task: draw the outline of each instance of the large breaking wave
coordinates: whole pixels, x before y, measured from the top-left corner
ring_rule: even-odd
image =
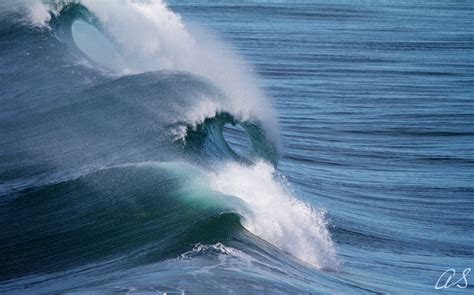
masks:
[[[0,62],[1,90],[0,127],[4,136],[0,139],[0,209],[3,225],[0,231],[0,247],[6,262],[0,270],[4,290],[15,289],[18,278],[65,271],[115,260],[120,268],[136,267],[210,249],[234,246],[244,253],[267,253],[277,261],[294,258],[318,269],[338,270],[339,265],[323,212],[297,199],[284,177],[275,171],[281,149],[275,113],[256,84],[251,71],[228,49],[209,35],[188,27],[163,2],[143,3],[135,2],[62,1],[45,4],[33,2],[8,6],[2,13],[0,28],[1,56]],[[233,148],[249,137],[250,146],[245,152]],[[231,140],[224,135],[226,128],[238,134]]]

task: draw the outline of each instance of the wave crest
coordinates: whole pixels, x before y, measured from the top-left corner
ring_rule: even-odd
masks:
[[[152,71],[168,70],[175,71],[183,71],[204,77],[224,92],[228,99],[227,104],[234,114],[238,114],[243,121],[260,120],[266,130],[267,136],[277,143],[277,150],[281,150],[279,131],[275,112],[266,99],[266,96],[255,81],[255,74],[249,65],[239,57],[227,46],[218,41],[216,37],[200,28],[192,28],[185,24],[179,15],[170,10],[163,1],[156,1],[144,3],[129,0],[125,1],[101,1],[84,0],[80,1],[53,1],[49,6],[41,5],[33,5],[32,22],[38,23],[38,19],[45,22],[44,26],[48,26],[52,20],[46,17],[35,17],[35,15],[45,16],[45,10],[49,11],[51,15],[58,15],[57,19],[62,19],[62,24],[69,33],[68,39],[73,39],[70,35],[71,27],[76,20],[87,21],[104,34],[104,38],[108,38],[110,42],[94,42],[108,44],[96,50],[107,50],[118,57],[105,63],[115,74],[120,75],[137,74]],[[107,49],[109,43],[115,46],[114,50]]]

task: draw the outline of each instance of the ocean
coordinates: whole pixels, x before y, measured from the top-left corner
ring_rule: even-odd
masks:
[[[0,294],[367,294],[431,294],[436,292],[472,294],[474,285],[474,188],[474,1],[286,1],[280,0],[222,1],[9,1],[0,2]]]

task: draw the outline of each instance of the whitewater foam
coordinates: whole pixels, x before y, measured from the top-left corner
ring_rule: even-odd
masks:
[[[251,257],[237,249],[223,245],[222,243],[217,243],[208,245],[204,244],[198,243],[194,245],[193,249],[180,255],[178,259],[186,259],[191,258],[195,256],[200,256],[208,254],[212,255],[219,254],[236,256],[241,257],[248,257],[249,260]]]
[[[222,106],[216,101],[205,95],[196,97],[197,101],[192,108],[193,112],[189,112],[185,109],[176,110],[180,116],[175,118],[173,123],[177,125],[172,127],[170,131],[173,137],[173,141],[185,140],[187,133],[187,128],[191,127],[194,131],[198,125],[203,123],[208,118],[213,118],[218,114],[223,111]],[[187,123],[186,125],[182,125],[183,121]]]
[[[48,22],[51,20],[51,15],[50,13],[51,11],[47,6],[40,2],[29,1],[26,3],[30,13],[29,11],[29,16],[32,24],[36,27],[46,27]]]
[[[210,201],[206,199],[213,194],[203,192],[210,190],[229,196],[219,200],[224,205],[231,205],[232,209],[242,216],[242,225],[250,232],[296,258],[318,269],[338,271],[341,265],[337,257],[336,250],[329,231],[324,209],[314,208],[308,204],[297,199],[288,182],[275,169],[270,163],[259,161],[251,166],[230,162],[217,167],[212,171],[205,171],[200,168],[190,164],[178,162],[152,162],[129,165],[136,166],[149,166],[165,169],[187,179],[186,186],[186,198],[190,198],[189,192],[199,190],[204,193],[198,194],[198,198],[206,198],[201,201]],[[240,257],[247,256],[232,248],[218,243],[214,245],[196,244],[192,250],[183,254],[180,258],[188,258],[196,255],[209,254],[216,254],[235,255]],[[213,195],[211,199],[215,204],[217,200]]]
[[[295,257],[319,269],[338,270],[340,264],[337,258],[335,248],[328,230],[324,210],[316,209],[305,203],[295,198],[288,184],[283,178],[276,179],[276,172],[273,166],[265,162],[261,161],[250,167],[234,163],[227,164],[219,168],[211,178],[210,182],[211,188],[222,193],[240,198],[247,204],[248,209],[239,213],[244,217],[243,224],[247,230]]]

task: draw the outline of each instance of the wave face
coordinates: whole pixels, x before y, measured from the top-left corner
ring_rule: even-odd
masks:
[[[1,59],[0,160],[0,213],[2,220],[0,247],[3,262],[0,271],[0,291],[10,293],[24,292],[47,293],[62,291],[77,292],[180,291],[211,292],[223,287],[250,291],[265,290],[279,292],[313,290],[314,280],[326,281],[326,274],[339,270],[340,264],[328,229],[324,211],[298,199],[283,175],[275,171],[282,150],[275,113],[256,83],[251,70],[228,49],[209,35],[189,27],[162,2],[144,3],[129,1],[64,1],[43,3],[30,1],[23,3],[9,3],[2,8],[0,26]],[[226,130],[246,135],[247,142],[229,140]],[[231,270],[241,273],[235,281]]]

